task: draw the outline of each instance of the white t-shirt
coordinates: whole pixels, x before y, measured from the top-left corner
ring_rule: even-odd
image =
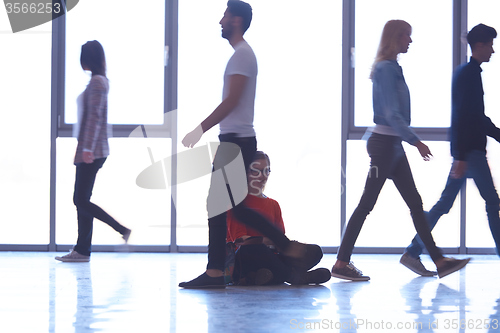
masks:
[[[245,87],[239,103],[232,111],[229,115],[220,122],[220,134],[235,133],[237,137],[254,137],[255,133],[253,125],[254,115],[254,106],[256,89],[257,67],[257,61],[253,51],[246,41],[242,41],[235,46],[235,52],[229,60],[224,75],[223,100],[229,95],[229,80],[231,75],[239,74],[249,78]]]
[[[78,138],[80,130],[80,125],[82,121],[83,113],[83,106],[84,92],[82,92],[77,98],[77,121],[73,126],[73,137]]]

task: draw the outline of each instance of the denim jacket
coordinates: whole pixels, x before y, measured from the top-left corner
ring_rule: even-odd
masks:
[[[410,112],[410,97],[408,88],[403,75],[402,69],[395,60],[385,60],[377,63],[374,70],[372,78],[373,84],[373,97],[374,123],[379,125],[390,126],[401,139],[413,145],[420,140],[413,130],[409,127],[411,119]]]

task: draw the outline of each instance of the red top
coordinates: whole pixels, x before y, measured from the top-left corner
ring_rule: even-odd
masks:
[[[280,207],[278,202],[270,198],[263,198],[252,195],[248,195],[242,203],[248,207],[256,211],[265,217],[280,230],[285,234],[285,230]],[[233,242],[237,239],[243,236],[263,236],[262,234],[240,222],[236,220],[231,210],[227,215],[227,241]]]

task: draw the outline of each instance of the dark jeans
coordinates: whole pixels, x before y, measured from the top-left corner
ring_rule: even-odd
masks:
[[[74,250],[80,254],[89,256],[91,253],[91,244],[93,228],[93,217],[97,218],[110,226],[119,233],[123,234],[127,229],[119,223],[102,209],[90,201],[97,173],[107,159],[105,158],[100,158],[89,164],[79,162],[76,166],[76,174],[75,187],[73,201],[77,208],[78,226],[78,238]]]
[[[208,224],[209,228],[208,262],[207,269],[213,269],[224,270],[226,251],[226,235],[227,231],[226,220],[226,211],[215,216],[210,215],[210,205],[213,205],[222,200],[226,201],[228,196],[232,197],[231,192],[231,188],[226,181],[227,191],[223,193],[214,190],[217,186],[216,182],[220,182],[220,179],[216,177],[215,171],[224,167],[228,161],[227,156],[233,154],[224,150],[226,146],[220,145],[214,159],[214,171],[212,174],[211,186],[207,202],[209,214]],[[272,240],[278,248],[283,249],[289,245],[290,241],[284,234],[260,214],[240,203],[235,205],[228,205],[227,211],[232,210],[237,220],[245,224],[258,231]],[[254,157],[257,147],[256,137],[251,137],[239,138],[232,134],[219,135],[220,142],[230,142],[235,144],[240,147],[245,169],[247,171]]]
[[[490,230],[496,245],[497,254],[500,255],[500,220],[499,209],[500,200],[495,188],[489,166],[486,157],[486,153],[481,151],[476,150],[470,152],[466,157],[467,167],[466,177],[455,179],[449,176],[445,187],[438,202],[432,207],[427,216],[430,228],[432,230],[441,216],[448,213],[453,205],[458,193],[468,177],[473,179],[486,205],[486,209]],[[413,239],[412,243],[406,250],[410,255],[416,258],[421,254],[424,246],[418,235]]]
[[[426,246],[433,261],[435,262],[442,257],[441,251],[436,246],[432,237],[425,214],[423,210],[421,198],[415,186],[411,170],[399,137],[384,135],[373,133],[368,140],[367,145],[368,153],[371,159],[371,163],[363,194],[357,207],[353,213],[347,225],[338,254],[338,259],[342,261],[349,262],[354,246],[356,240],[361,230],[363,224],[367,216],[372,210],[375,204],[386,179],[392,179],[396,187],[410,210],[414,225],[419,235]]]
[[[264,244],[250,244],[240,246],[236,253],[235,260],[233,278],[236,285],[240,279],[248,277],[250,273],[255,272],[263,268],[269,269],[273,274],[273,279],[267,284],[271,285],[276,284],[281,284],[285,282],[292,282],[295,276],[302,271],[294,268],[284,256],[274,251]],[[305,267],[303,271],[305,272],[318,264],[322,257],[322,252],[321,255],[316,257],[314,261],[309,262],[309,266]]]
[[[235,263],[233,277],[234,283],[238,284],[239,281],[248,277],[250,273],[255,272],[263,268],[269,269],[273,274],[273,279],[267,284],[281,284],[289,280],[292,274],[292,266],[285,264],[280,255],[275,252],[264,244],[251,244],[249,245],[243,245],[237,250],[235,258]]]

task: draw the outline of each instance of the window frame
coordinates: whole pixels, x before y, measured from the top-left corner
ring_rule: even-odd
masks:
[[[65,102],[66,34],[66,15],[63,15],[52,21],[52,91],[51,132],[50,219],[50,235],[48,247],[48,251],[64,251],[70,249],[71,245],[61,245],[56,243],[56,142],[58,138],[72,137],[73,125],[65,122]],[[164,80],[164,125],[147,125],[147,138],[167,138],[171,139],[172,164],[171,169],[171,179],[175,179],[177,174],[176,156],[177,152],[177,62],[178,30],[177,22],[178,12],[178,0],[165,0],[165,53]],[[176,214],[175,203],[177,199],[177,193],[174,185],[171,189],[171,200],[170,205],[171,209],[170,220],[171,229],[170,238],[170,245],[160,245],[156,246],[144,245],[132,245],[130,251],[165,252],[177,252],[176,237]],[[126,140],[133,131],[139,127],[146,133],[144,124],[112,124],[113,138],[122,138]],[[93,245],[93,251],[114,251],[114,245]]]
[[[69,247],[56,244],[55,235],[56,222],[55,218],[56,206],[56,141],[58,137],[72,137],[72,124],[65,124],[65,60],[66,14],[52,21],[52,54],[51,87],[50,176],[50,236],[48,245],[24,244],[0,244],[0,250],[62,251]],[[343,189],[348,186],[344,172],[347,161],[347,140],[361,140],[367,128],[354,125],[354,78],[353,53],[355,49],[355,0],[342,0],[342,71],[341,116],[341,154],[340,161],[342,173],[340,182]],[[170,138],[172,142],[172,179],[176,179],[177,169],[177,111],[178,21],[178,0],[165,0],[165,44],[168,51],[164,75],[164,110],[170,125],[169,131],[165,132],[161,125],[149,125],[148,129],[152,127],[151,135]],[[467,45],[461,43],[462,32],[467,30],[468,0],[453,0],[453,41],[452,62],[453,68],[467,61]],[[176,211],[174,204],[177,200],[177,194],[174,186],[171,193],[171,238],[169,246],[134,246],[131,251],[160,252],[186,252],[190,251],[205,252],[206,246],[194,247],[177,245],[176,235],[177,223]],[[445,253],[456,253],[495,254],[495,248],[471,248],[466,246],[466,190],[464,186],[460,194],[460,244],[458,248],[444,248]],[[434,127],[418,127],[414,130],[425,141],[448,141],[448,128]],[[113,137],[127,138],[132,131],[143,124],[113,125]],[[356,248],[355,253],[401,253],[402,248],[391,248],[377,247],[375,248]],[[340,198],[340,234],[343,235],[346,225],[346,194],[344,190]],[[96,246],[95,251],[112,251],[111,246]],[[324,247],[325,253],[336,253],[338,247]]]
[[[346,170],[347,140],[361,140],[367,130],[366,126],[355,126],[354,89],[354,72],[355,28],[355,0],[343,0],[343,67],[342,77],[343,81],[342,106],[342,154],[341,158],[342,170]],[[452,8],[453,22],[452,32],[453,36],[452,64],[453,69],[467,61],[467,45],[461,42],[463,30],[467,32],[468,0],[453,0]],[[471,248],[466,246],[466,185],[460,190],[460,239],[458,248],[442,248],[445,253],[462,254],[470,253],[479,254],[495,254],[495,248]],[[415,131],[423,141],[448,141],[448,127],[413,127]],[[354,253],[401,253],[405,248],[382,248],[357,247]],[[346,193],[344,192],[341,199],[340,228],[343,237],[347,223],[346,208]],[[343,188],[347,188],[346,179],[343,173],[341,180]]]

